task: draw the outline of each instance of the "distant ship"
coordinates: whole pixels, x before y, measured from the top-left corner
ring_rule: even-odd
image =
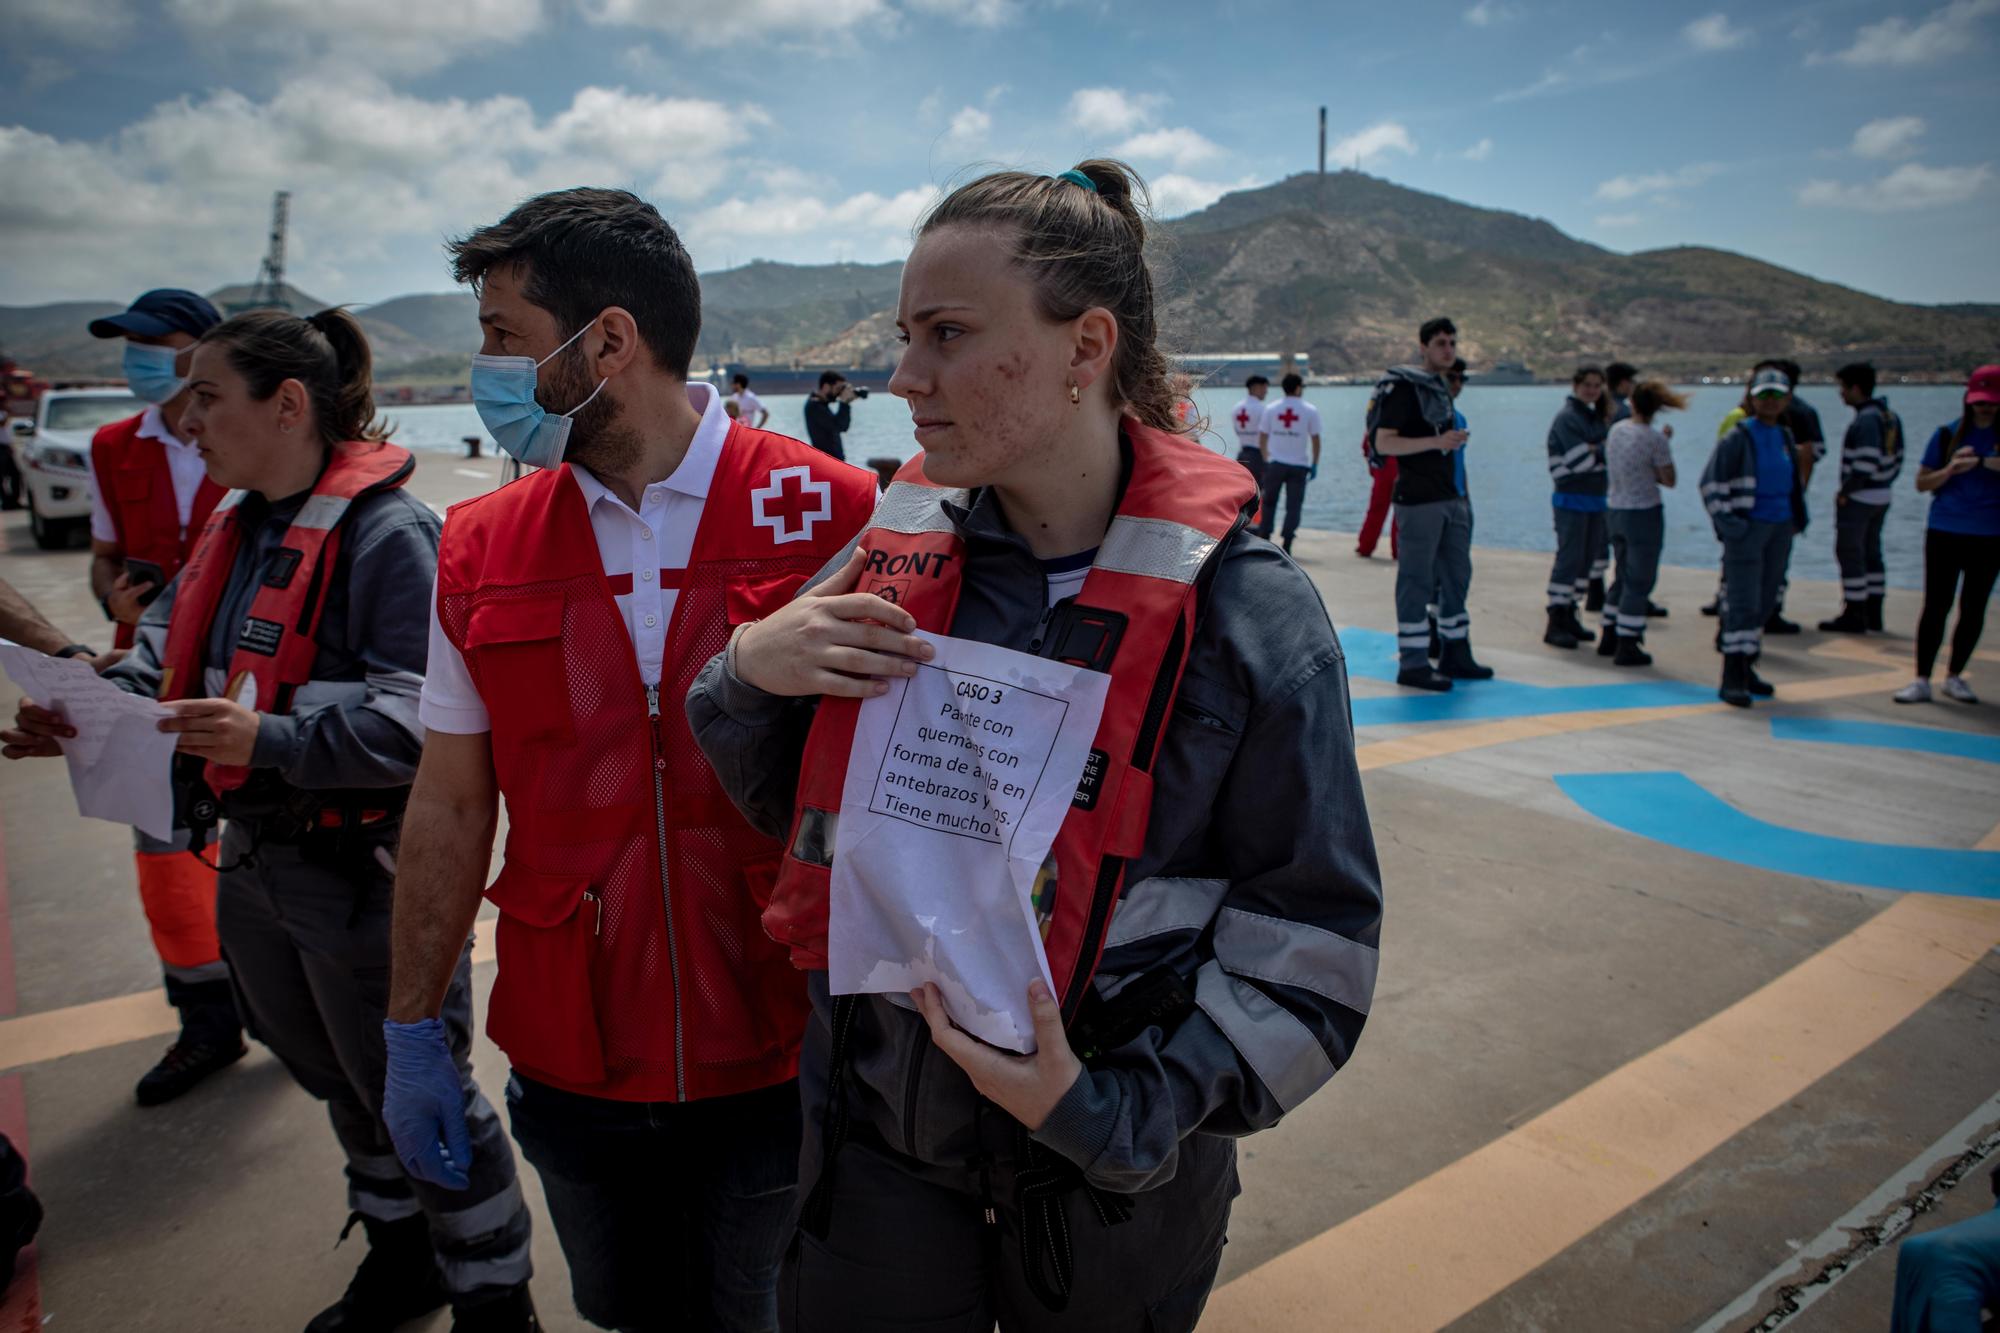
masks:
[[[1533,372],[1521,362],[1499,361],[1490,370],[1473,372],[1468,375],[1468,380],[1479,385],[1531,385],[1537,382]]]

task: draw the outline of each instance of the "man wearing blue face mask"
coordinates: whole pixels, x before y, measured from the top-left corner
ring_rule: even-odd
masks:
[[[208,478],[200,452],[180,432],[190,398],[175,358],[221,320],[218,310],[200,294],[180,289],[157,289],[141,295],[125,312],[91,321],[88,331],[97,338],[124,338],[124,370],[133,394],[151,405],[136,416],[101,427],[92,438],[92,587],[116,627],[114,647],[129,648],[142,612],[183,566],[224,489]],[[135,830],[135,858],[140,896],[164,970],[167,995],[181,1016],[181,1037],[136,1087],[139,1104],[155,1105],[177,1097],[246,1053],[239,1020],[216,933],[216,872],[187,853],[186,834],[166,843]]]

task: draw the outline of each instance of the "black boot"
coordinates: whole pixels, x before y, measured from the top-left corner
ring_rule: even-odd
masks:
[[[1774,687],[1754,670],[1757,654],[1745,658],[1745,685],[1749,693],[1755,697],[1766,698],[1774,696],[1776,692]]]
[[[195,1037],[185,1030],[181,1039],[173,1044],[159,1062],[140,1079],[134,1091],[140,1106],[157,1106],[183,1095],[207,1077],[242,1058],[248,1050],[239,1033],[225,1037]]]
[[[1667,618],[1670,613],[1668,607],[1649,600],[1645,614],[1650,618]]]
[[[1818,629],[1823,632],[1865,634],[1869,628],[1862,604],[1845,602],[1839,616],[1819,622]]]
[[[1603,607],[1605,598],[1605,584],[1601,578],[1592,578],[1588,581],[1584,609],[1592,612],[1601,611]]]
[[[1868,630],[1874,632],[1884,632],[1883,613],[1884,598],[1880,596],[1870,596],[1864,604],[1864,618]]]
[[[1763,633],[1778,635],[1795,635],[1801,633],[1801,625],[1783,618],[1781,609],[1772,611],[1763,629]]]
[[[1612,627],[1607,625],[1599,638],[1597,650],[1597,655],[1603,657],[1615,656],[1622,638]]]
[[[1571,614],[1569,608],[1561,606],[1549,606],[1548,611],[1548,621],[1543,642],[1551,646],[1574,650],[1580,641],[1570,628]]]
[[[539,1333],[541,1327],[526,1282],[516,1286],[453,1300],[452,1333]]]
[[[1752,705],[1752,696],[1747,685],[1748,659],[1740,654],[1724,654],[1719,696],[1725,703],[1745,709]]]
[[[1642,649],[1642,639],[1621,635],[1617,639],[1617,647],[1613,662],[1614,666],[1622,667],[1645,666],[1652,665],[1653,657]]]
[[[1443,642],[1438,662],[1438,669],[1440,673],[1455,680],[1491,680],[1495,674],[1493,669],[1477,662],[1471,652],[1468,639],[1456,639]]]
[[[1700,608],[1700,614],[1707,617],[1719,617],[1721,613],[1721,599],[1719,595],[1716,599]]]
[[[343,1241],[357,1220],[366,1230],[369,1248],[341,1301],[318,1314],[306,1327],[306,1333],[384,1333],[441,1307],[450,1299],[435,1260],[427,1219],[421,1214],[388,1223],[353,1213],[342,1233]]]
[[[1399,669],[1396,682],[1400,686],[1439,692],[1449,692],[1453,687],[1453,679],[1427,664],[1420,667]]]
[[[1597,634],[1582,623],[1575,605],[1564,608],[1570,633],[1576,638],[1579,644],[1594,643],[1597,639]]]

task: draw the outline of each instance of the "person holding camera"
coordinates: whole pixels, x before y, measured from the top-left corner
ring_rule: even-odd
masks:
[[[124,338],[123,370],[132,393],[149,405],[140,414],[99,428],[92,439],[91,586],[115,628],[113,650],[131,648],[143,612],[184,564],[224,489],[208,478],[201,455],[182,426],[193,399],[176,359],[222,319],[213,304],[190,290],[157,289],[140,295],[126,311],[90,321],[87,331],[97,339]],[[180,1037],[138,1083],[135,1096],[142,1107],[170,1102],[247,1052],[215,926],[216,874],[188,855],[186,835],[164,842],[135,829],[135,866],[139,895],[162,966],[167,997],[180,1014]]]
[[[841,460],[845,459],[842,437],[851,425],[851,403],[868,395],[867,388],[856,388],[838,371],[829,370],[822,373],[817,390],[807,398],[804,409],[805,421],[809,442],[817,449]]]

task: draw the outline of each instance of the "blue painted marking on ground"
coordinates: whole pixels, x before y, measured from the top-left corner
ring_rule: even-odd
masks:
[[[1482,682],[1460,682],[1447,694],[1412,691],[1396,695],[1353,699],[1354,724],[1358,726],[1409,724],[1501,718],[1601,710],[1632,709],[1715,701],[1714,688],[1685,682],[1653,678],[1585,686],[1542,686],[1502,679]],[[1339,631],[1350,677],[1394,682],[1397,670],[1397,653],[1394,634],[1350,626]]]
[[[2000,737],[1945,730],[1939,728],[1815,718],[1776,717],[1770,722],[1773,739],[1830,743],[1928,752],[2000,764]]]
[[[1691,852],[1772,871],[1897,891],[1917,891],[2000,900],[2000,852],[1890,845],[1825,836],[1782,827],[1745,815],[1677,771],[1636,773],[1555,775],[1558,786],[1585,811],[1621,830]]]

